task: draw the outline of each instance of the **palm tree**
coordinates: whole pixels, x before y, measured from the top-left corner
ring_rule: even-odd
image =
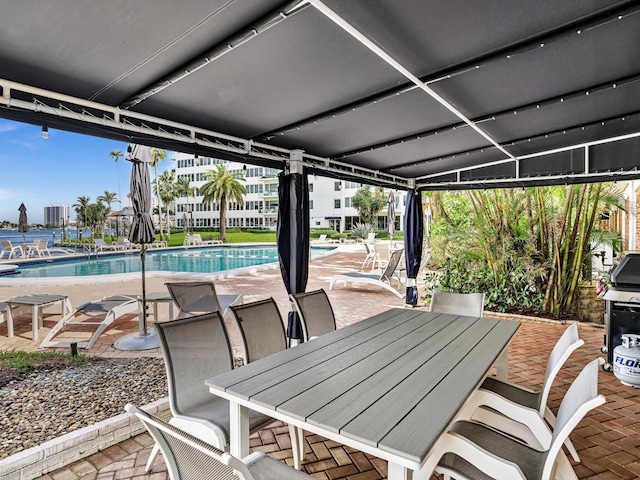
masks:
[[[106,214],[110,213],[112,208],[112,204],[117,201],[119,201],[119,198],[115,192],[113,192],[105,191],[104,194],[97,197],[97,201],[99,202],[103,202],[107,204],[107,210]]]
[[[122,209],[121,206],[121,196],[120,183],[119,166],[118,159],[124,156],[121,151],[117,150],[119,151],[111,151],[109,155],[113,158],[116,163],[117,168],[118,188],[118,195],[117,200],[120,204],[120,209]],[[109,207],[111,208],[111,206],[109,203]]]
[[[150,153],[153,160],[150,164],[154,167],[155,176],[155,180],[156,186],[158,181],[158,166],[160,162],[166,159],[166,151],[162,149],[150,148]],[[163,230],[161,218],[161,214],[159,214],[160,239],[164,240]],[[158,189],[156,189],[156,196],[158,207],[159,213],[161,209],[161,201]]]
[[[181,177],[177,179],[175,186],[175,191],[177,195],[181,197],[186,195],[188,210],[191,223],[192,221],[192,214],[190,205],[189,201],[189,197],[195,195],[196,187],[191,186],[189,177]],[[191,229],[193,226],[191,224]]]
[[[216,164],[217,170],[208,170],[205,174],[208,181],[200,187],[199,192],[203,197],[202,204],[208,204],[217,203],[220,207],[220,238],[224,243],[226,240],[226,227],[225,229],[226,218],[227,200],[241,204],[244,204],[244,196],[247,192],[246,187],[239,182],[244,180],[241,174],[234,174],[228,171],[225,165],[221,164]]]
[[[167,238],[170,239],[169,210],[169,205],[174,201],[176,196],[175,187],[175,172],[171,171],[165,171],[156,181],[155,186],[157,194],[165,206],[165,216],[167,224]],[[162,225],[162,219],[159,224]],[[162,218],[161,213],[159,218]]]
[[[80,224],[80,220],[83,219],[82,227],[86,226],[87,220],[87,209],[90,203],[90,197],[85,196],[81,196],[77,198],[76,202],[73,206],[75,210],[76,214],[76,220],[78,227]]]

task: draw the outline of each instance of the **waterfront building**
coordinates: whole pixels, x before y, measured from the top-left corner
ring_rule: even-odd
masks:
[[[52,205],[44,207],[44,225],[50,227],[61,227],[69,225],[69,207],[66,205]]]

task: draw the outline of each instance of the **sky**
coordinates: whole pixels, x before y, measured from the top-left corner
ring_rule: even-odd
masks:
[[[49,140],[41,139],[41,127],[33,125],[0,119],[0,221],[18,222],[18,209],[22,201],[26,206],[29,223],[42,224],[44,219],[44,206],[67,205],[70,209],[70,219],[75,219],[74,205],[80,196],[87,196],[93,204],[105,191],[116,192],[124,208],[128,203],[131,163],[121,158],[116,163],[110,155],[111,151],[120,151],[125,155],[128,143],[103,139],[96,137],[49,129]],[[173,167],[174,152],[167,151],[167,159],[159,164],[159,174]],[[111,208],[119,209],[117,204]]]

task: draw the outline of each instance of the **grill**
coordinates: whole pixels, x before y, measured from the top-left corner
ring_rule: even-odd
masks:
[[[620,263],[611,274],[611,285],[603,296],[605,303],[605,341],[602,352],[607,354],[607,362],[602,366],[605,371],[611,370],[613,359],[614,349],[622,343],[621,336],[628,333],[640,333],[640,253],[630,253],[622,259]]]

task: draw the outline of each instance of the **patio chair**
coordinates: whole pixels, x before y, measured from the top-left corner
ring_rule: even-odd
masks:
[[[375,249],[372,244],[371,246],[369,243],[365,242],[364,244],[366,252],[366,254],[365,258],[361,267],[361,270],[365,270],[363,269],[370,263],[371,263],[373,267],[375,261],[376,255]]]
[[[313,478],[261,452],[255,452],[241,460],[234,457],[220,449],[210,445],[199,438],[138,408],[131,404],[126,404],[125,409],[129,414],[134,415],[141,421],[162,452],[169,474],[170,480],[190,480],[194,479],[221,480],[306,480]]]
[[[435,472],[461,480],[473,480],[491,478],[502,480],[526,479],[551,480],[555,478],[576,478],[575,473],[567,458],[561,450],[564,441],[587,413],[605,403],[605,398],[598,394],[598,376],[600,359],[596,359],[585,366],[581,373],[575,379],[566,393],[558,411],[557,422],[549,448],[542,450],[535,449],[501,432],[481,423],[470,421],[459,421],[454,423],[448,432],[441,437],[433,448],[430,461],[425,465],[423,474],[430,473],[433,463],[438,461]]]
[[[479,317],[483,317],[484,297],[484,293],[473,293],[465,294],[438,290],[434,288],[432,295],[429,311],[433,312],[449,314]]]
[[[3,256],[8,253],[8,259],[12,258],[18,254],[22,257],[26,256],[22,245],[13,245],[11,241],[7,240],[0,241],[2,247],[2,251],[0,254],[0,259],[5,257]]]
[[[218,310],[207,314],[154,324],[160,343],[165,363],[168,384],[170,409],[172,413],[171,424],[220,449],[224,449],[230,439],[230,409],[228,401],[211,394],[204,382],[208,379],[233,369],[233,355],[224,321]],[[250,411],[250,430],[253,432],[275,421],[270,417]],[[150,470],[160,445],[156,444],[146,466],[146,471]]]
[[[178,307],[179,310],[177,318],[183,318],[191,316],[219,311],[225,316],[227,315],[229,306],[242,303],[242,294],[217,295],[214,282],[170,282],[165,283],[174,302]]]
[[[545,449],[549,447],[551,440],[551,434],[545,420],[553,427],[556,422],[556,418],[547,405],[550,390],[557,374],[575,349],[583,345],[584,341],[579,338],[577,323],[572,323],[555,344],[547,362],[542,389],[538,391],[532,391],[515,384],[500,380],[494,377],[487,377],[484,381],[468,400],[459,415],[458,419],[475,419],[521,439],[533,447]],[[576,462],[580,461],[577,451],[568,437],[565,445]]]
[[[270,298],[241,305],[233,305],[229,307],[233,314],[236,326],[241,335],[246,363],[256,361],[286,349],[288,345],[284,324],[275,300]],[[294,467],[299,470],[304,454],[304,430],[289,425],[292,448]]]
[[[320,289],[314,291],[296,294],[291,294],[290,298],[294,305],[300,317],[302,328],[303,339],[305,342],[336,329],[336,324],[333,310],[327,295],[324,289]]]
[[[39,257],[47,256],[51,256],[51,252],[48,246],[48,239],[37,239],[33,244],[28,245],[28,249],[26,255],[28,257],[37,255]]]
[[[335,283],[340,281],[346,285],[348,283],[359,283],[379,286],[393,293],[400,298],[404,298],[404,293],[400,292],[390,284],[394,279],[400,288],[402,284],[396,275],[396,270],[403,254],[403,250],[394,250],[385,268],[378,273],[349,272],[336,275],[330,280],[330,290],[332,290]]]
[[[243,304],[230,306],[237,328],[241,335],[244,349],[246,364],[286,349],[288,344],[284,325],[278,307],[273,298]]]

